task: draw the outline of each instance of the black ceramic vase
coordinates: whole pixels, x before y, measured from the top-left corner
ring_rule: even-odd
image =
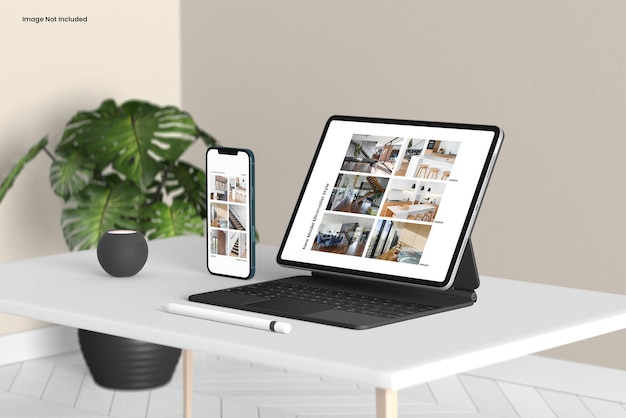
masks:
[[[78,333],[81,350],[87,365],[95,382],[105,388],[121,390],[132,390],[149,389],[165,385],[171,379],[181,353],[179,349],[127,338],[80,329]],[[133,230],[112,230],[103,234],[98,243],[97,254],[99,263],[108,274],[115,277],[129,277],[138,273],[146,263],[148,255],[147,242],[142,234]]]
[[[80,329],[78,333],[81,349],[85,360],[95,382],[105,388],[121,390],[138,390],[155,388],[167,384],[173,375],[181,353],[181,349],[115,336]]]

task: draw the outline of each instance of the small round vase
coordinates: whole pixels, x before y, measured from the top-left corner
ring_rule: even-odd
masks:
[[[112,276],[119,277],[129,277],[138,273],[146,263],[148,255],[148,247],[145,237],[140,233],[133,230],[111,230],[104,233],[99,241],[97,249],[97,255],[99,263],[106,272]]]

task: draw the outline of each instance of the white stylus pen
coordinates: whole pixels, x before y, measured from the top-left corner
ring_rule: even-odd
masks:
[[[199,307],[174,303],[169,303],[162,306],[164,310],[170,313],[187,316],[219,322],[236,325],[285,334],[291,333],[291,325],[287,323],[271,320],[220,311]]]

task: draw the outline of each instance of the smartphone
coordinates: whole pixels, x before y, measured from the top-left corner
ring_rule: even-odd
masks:
[[[244,279],[252,278],[255,270],[255,237],[254,206],[254,154],[247,149],[220,147],[210,147],[206,153],[207,205],[207,263],[208,271],[212,274]]]

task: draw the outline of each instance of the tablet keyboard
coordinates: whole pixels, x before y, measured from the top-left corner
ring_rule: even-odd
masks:
[[[291,300],[311,302],[326,305],[331,309],[375,316],[383,318],[394,318],[406,316],[434,309],[436,307],[397,300],[354,293],[333,290],[280,281],[269,281],[225,290],[234,293],[271,299],[282,298]]]

